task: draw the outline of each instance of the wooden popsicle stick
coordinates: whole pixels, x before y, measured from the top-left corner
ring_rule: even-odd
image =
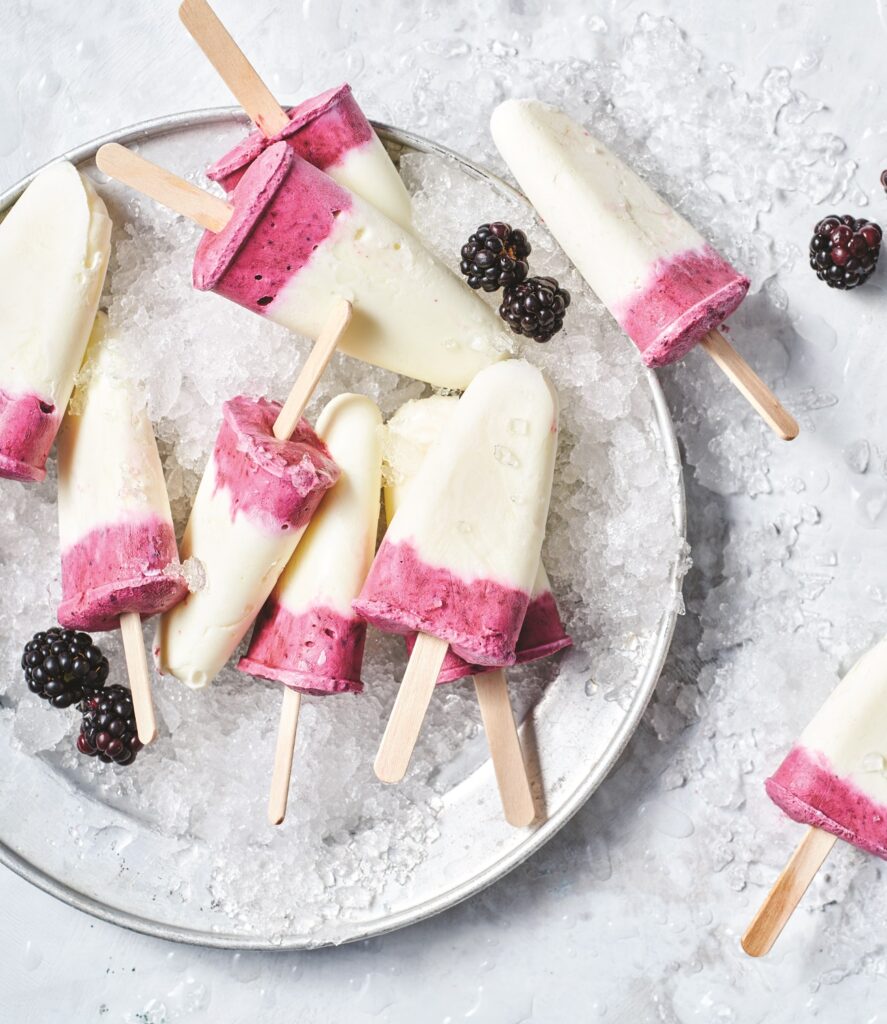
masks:
[[[836,836],[812,826],[797,847],[740,941],[743,949],[749,956],[758,957],[764,955],[770,950],[827,856],[836,842]]]
[[[494,669],[474,677],[476,691],[506,820],[515,827],[529,826],[535,818],[535,806],[507,689],[507,677],[504,669]]]
[[[288,126],[289,118],[206,0],[184,0],[179,9],[180,19],[250,118],[267,138],[276,135]]]
[[[340,300],[326,320],[322,329],[273,427],[274,436],[281,439],[289,438],[295,430],[303,412],[351,319],[352,305],[348,300]]]
[[[146,746],[156,738],[157,728],[152,696],[151,679],[149,672],[140,615],[134,611],[121,615],[120,625],[139,740]]]
[[[799,434],[799,427],[793,416],[784,408],[775,395],[718,330],[712,330],[699,342],[702,347],[774,432],[784,440],[792,440]]]
[[[224,200],[190,183],[117,143],[111,143],[101,146],[95,157],[97,166],[102,172],[148,196],[163,205],[187,217],[210,231],[217,232],[225,228],[233,213],[233,206]]]
[[[282,440],[287,439],[293,434],[319,380],[351,318],[352,304],[346,300],[339,300],[327,318],[315,343],[272,428],[275,437]],[[279,724],[268,810],[268,822],[273,825],[281,824],[285,818],[299,718],[301,700],[299,692],[286,688]]]
[[[448,646],[447,642],[421,632],[418,636],[402,681],[374,763],[375,773],[381,781],[391,783],[399,782],[405,776]]]
[[[300,692],[285,686],[278,732],[271,787],[268,806],[268,820],[271,825],[280,825],[285,818],[300,710],[301,698]]]

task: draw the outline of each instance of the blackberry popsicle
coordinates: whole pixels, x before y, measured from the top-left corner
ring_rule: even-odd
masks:
[[[374,205],[393,221],[409,229],[412,215],[410,196],[384,147],[346,84],[330,89],[287,110],[281,107],[206,0],[184,0],[179,9],[180,18],[257,128],[207,169],[207,176],[231,193],[251,163],[275,142],[284,141],[298,155],[329,175],[336,182]]]
[[[62,627],[90,632],[121,628],[140,742],[147,744],[157,735],[141,620],[172,608],[187,595],[187,585],[180,569],[175,534],[164,475],[153,429],[142,397],[104,313],[98,314],[77,384],[58,435],[58,504],[63,598],[57,616]],[[97,464],[96,452],[102,452],[102,465]]]
[[[405,499],[389,526],[355,607],[368,622],[388,632],[418,635],[374,766],[380,779],[394,783],[404,776],[433,690],[448,648],[469,664],[496,668],[515,664],[518,639],[537,576],[551,490],[558,429],[558,405],[555,390],[535,366],[517,359],[495,364],[477,375],[457,404],[443,437],[428,452]]]
[[[325,446],[301,415],[312,390],[301,387],[301,375],[285,404],[240,396],[224,404],[222,424],[196,496],[181,546],[182,556],[197,558],[204,567],[205,584],[160,620],[155,656],[161,669],[196,689],[208,685],[222,669],[249,628],[295,550],[325,492],[335,484],[340,472]],[[351,314],[346,302],[333,308],[323,333],[340,335]]]
[[[237,664],[241,671],[284,684],[284,696],[268,813],[270,824],[280,824],[285,816],[301,698],[302,694],[318,696],[363,692],[361,673],[367,625],[353,611],[352,602],[359,592],[373,558],[379,521],[382,447],[382,415],[373,400],[359,394],[341,394],[328,403],[318,419],[315,429],[341,472],[338,481],[323,498],[305,534],[258,617],[247,654]]]
[[[112,225],[105,206],[90,182],[66,161],[56,162],[38,173],[0,225],[0,419],[0,476],[22,481],[42,481],[45,476],[45,462],[57,434],[92,330],[108,263]]]
[[[535,817],[536,810],[508,695],[505,669],[468,664],[450,649],[446,654],[437,679],[438,685],[455,682],[468,676],[473,677],[505,815],[510,824],[520,827],[529,825]],[[454,396],[436,395],[406,403],[390,418],[385,431],[384,490],[386,515],[389,525],[412,488],[419,470],[429,451],[443,434],[456,410],[458,399]],[[560,617],[545,569],[540,563],[516,646],[516,664],[524,664],[552,655],[572,644]],[[407,637],[408,648],[412,651],[416,637]]]
[[[207,227],[198,247],[193,268],[194,287],[217,293],[300,334],[317,339],[332,301],[339,297],[353,304],[353,319],[337,344],[342,351],[365,361],[439,387],[463,389],[480,369],[508,356],[512,341],[497,314],[445,267],[412,234],[296,154],[284,141],[271,145],[251,165],[227,201],[198,188],[114,143],[100,148],[96,160],[102,170]]]
[[[838,838],[883,859],[887,859],[887,666],[887,638],[882,639],[853,665],[803,732],[775,773],[765,783],[768,795],[791,819],[810,827],[741,940],[744,951],[753,957],[767,954]]]
[[[491,131],[497,147],[530,201],[580,273],[636,345],[646,366],[659,367],[678,361],[699,343],[777,435],[788,441],[797,436],[798,424],[761,380],[730,345],[717,328],[743,301],[750,283],[737,271],[620,159],[580,125],[555,108],[534,100],[510,100],[498,106],[491,118]]]

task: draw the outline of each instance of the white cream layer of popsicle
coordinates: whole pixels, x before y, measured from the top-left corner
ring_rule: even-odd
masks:
[[[0,386],[16,394],[32,390],[52,400],[61,411],[66,406],[92,330],[109,256],[111,225],[106,208],[91,183],[68,162],[58,162],[40,172],[3,221],[0,231],[0,336]]]
[[[272,599],[295,616],[319,605],[348,617],[352,616],[352,602],[359,592],[374,556],[379,517],[381,478],[382,423],[380,410],[370,398],[356,394],[342,394],[327,404],[316,423],[316,432],[326,444],[342,475],[334,486],[323,498],[309,526],[273,592]]]
[[[509,100],[496,107],[491,119],[491,130],[497,147],[551,232],[605,305],[613,309],[644,284],[657,260],[705,246],[705,239],[605,145],[561,111],[534,100]]]

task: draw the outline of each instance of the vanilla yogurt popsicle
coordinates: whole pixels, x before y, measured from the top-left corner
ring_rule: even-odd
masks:
[[[145,617],[168,610],[184,597],[188,587],[178,572],[178,553],[165,480],[153,430],[143,400],[103,313],[99,312],[76,387],[58,435],[58,504],[62,569],[62,598],[57,617],[62,626],[91,632],[118,629],[121,615],[133,612]]]
[[[286,128],[269,138],[257,129],[210,167],[206,174],[229,192],[234,189],[251,163],[274,143],[283,141],[299,156],[327,174],[346,189],[371,203],[392,220],[406,228],[411,226],[411,200],[402,180],[383,145],[355,99],[349,84],[342,84],[288,109],[289,123]]]
[[[160,669],[196,689],[207,685],[221,670],[248,629],[292,555],[323,494],[335,483],[339,472],[327,449],[303,419],[289,440],[277,440],[272,431],[282,406],[277,402],[240,396],[224,403],[223,422],[198,491],[180,549],[182,558],[195,558],[202,564],[206,583],[160,619],[155,655]]]
[[[809,827],[742,937],[741,946],[748,955],[758,957],[767,954],[838,838],[887,860],[887,637],[860,658],[833,691],[774,774],[764,783],[769,797],[791,818]]]
[[[352,604],[364,582],[374,555],[380,508],[382,430],[381,413],[373,400],[358,394],[342,394],[327,404],[316,423],[316,431],[341,471],[338,481],[324,496],[308,528],[258,618],[247,655],[237,665],[242,671],[281,682],[299,692],[318,695],[362,691],[361,671],[367,624],[354,613]]]
[[[57,433],[89,340],[107,268],[112,226],[105,206],[90,182],[64,160],[40,171],[0,225],[0,452],[0,476],[25,481],[39,481],[45,477],[45,461]]]
[[[463,389],[483,367],[506,357],[512,343],[501,320],[409,232],[294,153],[288,145],[278,141],[253,162],[230,197],[234,212],[220,232],[206,231],[195,257],[193,277],[196,288],[218,293],[301,334],[317,338],[332,295],[353,302],[354,316],[339,345],[342,351],[373,364],[444,388]]]
[[[612,151],[564,113],[536,100],[509,100],[497,107],[490,122],[495,143],[525,193],[575,266],[639,349],[646,366],[659,367],[676,361],[735,310],[748,292],[749,280],[729,265],[684,218],[672,209]]]
[[[439,442],[433,445],[389,527],[355,607],[367,621],[388,632],[429,634],[443,641],[470,665],[503,667],[515,663],[517,642],[537,576],[550,496],[557,437],[558,406],[555,391],[538,369],[520,359],[497,364],[479,373],[459,401]]]
[[[389,419],[385,429],[384,489],[386,516],[389,524],[406,497],[430,448],[444,433],[458,403],[456,396],[435,395],[427,398],[407,402]],[[542,659],[570,645],[572,641],[563,626],[545,569],[540,563],[530,596],[530,600],[517,642],[516,663],[520,664]],[[449,649],[438,676],[438,683],[447,683],[487,671],[487,667],[469,664]],[[408,638],[408,646],[412,648],[413,638]]]
[[[766,785],[767,794],[792,819],[828,832],[877,856],[887,859],[887,641],[886,637],[859,659],[830,695]]]

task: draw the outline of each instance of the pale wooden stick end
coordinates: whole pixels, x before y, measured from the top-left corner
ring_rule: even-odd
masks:
[[[286,686],[280,717],[267,815],[269,824],[276,826],[284,821],[286,814],[300,709],[301,693]]]
[[[720,331],[712,330],[699,342],[702,347],[774,432],[783,440],[792,440],[800,433],[797,421],[782,405],[776,396],[732,346]]]
[[[123,183],[213,232],[219,232],[229,223],[234,209],[228,202],[190,183],[117,143],[109,143],[100,147],[96,154],[95,161],[98,168],[110,177]]]
[[[426,634],[419,634],[394,704],[374,765],[375,774],[382,782],[393,783],[400,782],[406,773],[448,646],[447,642]]]
[[[526,827],[532,824],[536,816],[536,809],[508,694],[506,672],[502,669],[494,669],[473,677],[506,821],[514,827]]]
[[[339,300],[327,318],[317,340],[314,345],[273,426],[273,434],[279,439],[287,439],[293,434],[304,411],[352,316],[352,304],[346,300]]]
[[[836,836],[811,826],[797,847],[740,941],[742,948],[749,956],[759,957],[768,953],[794,911],[836,841]]]
[[[289,125],[289,118],[206,0],[184,0],[179,9],[179,17],[186,28],[211,62],[240,104],[266,137],[276,136]]]
[[[158,732],[152,694],[151,677],[149,672],[140,615],[136,613],[125,613],[120,620],[120,624],[139,740],[146,746],[155,740]]]

